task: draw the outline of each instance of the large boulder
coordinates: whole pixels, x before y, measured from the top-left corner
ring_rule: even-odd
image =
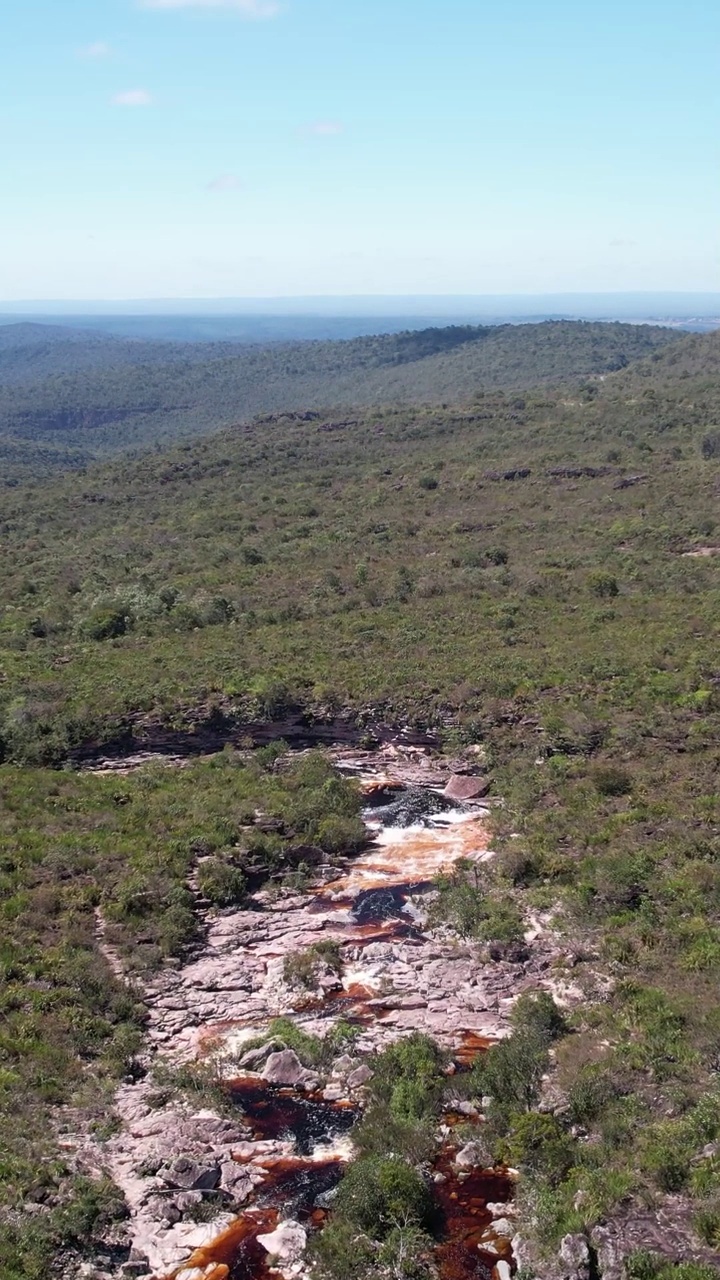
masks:
[[[307,1241],[307,1234],[304,1227],[299,1223],[293,1220],[287,1220],[280,1223],[276,1229],[270,1233],[258,1235],[257,1239],[259,1244],[273,1257],[283,1262],[293,1263],[298,1261],[305,1249]]]
[[[216,1189],[220,1181],[221,1171],[217,1163],[200,1163],[184,1156],[179,1156],[169,1165],[160,1170],[160,1176],[167,1186],[188,1191],[195,1190],[199,1191]]]
[[[348,1075],[347,1079],[347,1083],[350,1088],[358,1088],[364,1085],[371,1079],[373,1074],[370,1068],[365,1064],[361,1064]]]
[[[259,1175],[253,1176],[246,1166],[232,1160],[222,1162],[220,1188],[231,1196],[236,1204],[243,1203],[251,1193]]]
[[[274,1038],[262,1045],[249,1050],[239,1059],[238,1066],[241,1070],[256,1071],[267,1059],[272,1054],[283,1050],[286,1046],[281,1040]]]
[[[489,779],[484,777],[456,774],[452,775],[444,789],[443,795],[449,799],[459,802],[471,801],[484,797],[488,793],[491,784]]]
[[[262,1078],[270,1084],[286,1086],[304,1087],[316,1083],[317,1077],[313,1072],[305,1068],[294,1051],[286,1049],[269,1055],[262,1072]]]

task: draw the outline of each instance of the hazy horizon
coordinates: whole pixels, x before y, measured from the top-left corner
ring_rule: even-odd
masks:
[[[616,313],[629,314],[638,311],[644,317],[649,309],[671,316],[708,316],[720,314],[720,291],[576,291],[560,293],[511,292],[491,294],[325,294],[216,297],[170,297],[15,299],[0,300],[0,315],[158,315],[303,315],[352,316],[379,315],[470,314],[477,313],[519,315],[553,313],[602,317]]]

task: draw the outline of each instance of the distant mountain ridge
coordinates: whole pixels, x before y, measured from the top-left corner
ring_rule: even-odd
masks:
[[[75,333],[68,343],[55,331],[40,345],[45,363],[57,361],[61,369],[34,379],[26,375],[30,359],[37,359],[26,327],[6,340],[5,361],[0,350],[0,423],[0,434],[37,445],[45,442],[93,457],[203,433],[269,412],[462,401],[485,389],[519,390],[609,375],[684,340],[678,332],[660,327],[596,322],[555,321],[536,325],[452,326],[333,342],[299,342],[263,346],[147,344],[91,336],[85,346]],[[26,376],[12,379],[13,359],[21,364]],[[80,362],[94,360],[95,367],[77,367]]]
[[[28,321],[15,324],[0,324],[0,385],[29,383],[57,375],[70,376],[85,372],[129,365],[152,364],[167,364],[179,361],[208,360],[208,346],[194,343],[175,343],[117,336],[92,329],[81,329]],[[230,342],[216,345],[215,358],[234,354],[241,344]]]

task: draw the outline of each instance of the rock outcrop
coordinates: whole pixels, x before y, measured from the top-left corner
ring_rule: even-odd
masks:
[[[276,1211],[256,1210],[257,1194],[267,1195],[279,1170],[328,1174],[313,1204],[319,1207],[350,1152],[347,1133],[372,1072],[372,1056],[402,1034],[424,1031],[464,1061],[509,1030],[509,1016],[517,994],[527,989],[559,990],[562,956],[547,926],[531,936],[518,958],[483,961],[477,947],[425,931],[425,896],[411,887],[427,885],[439,870],[461,856],[480,863],[491,857],[482,809],[459,815],[456,799],[419,786],[397,793],[398,778],[389,766],[395,751],[403,781],[429,775],[437,788],[438,763],[409,748],[387,748],[363,786],[385,787],[395,801],[371,814],[400,824],[380,829],[370,848],[342,869],[319,868],[315,888],[309,893],[256,894],[250,909],[209,915],[203,952],[180,967],[155,974],[146,984],[149,1057],[173,1067],[201,1060],[209,1081],[246,1079],[249,1088],[237,1095],[248,1110],[229,1117],[162,1093],[150,1076],[119,1089],[116,1108],[122,1127],[102,1148],[87,1150],[87,1163],[102,1164],[124,1192],[131,1214],[132,1262],[146,1277],[171,1275],[191,1258],[212,1258],[212,1244],[224,1231],[249,1230],[292,1276],[304,1249],[304,1227],[287,1214],[279,1225]],[[321,1070],[302,1061],[297,1045],[270,1034],[272,1020],[289,1014],[300,1032],[323,1037],[339,1019],[353,1018],[359,1031],[353,1047]],[[331,984],[308,990],[287,984],[284,961],[324,940],[338,944],[342,968]],[[490,1161],[482,1142],[476,1140],[457,1153],[458,1176],[469,1176]],[[248,1095],[271,1111],[277,1099],[279,1122],[268,1138]],[[503,1231],[510,1220],[508,1206],[501,1206],[494,1248],[504,1257]],[[317,1118],[331,1119],[339,1107],[336,1129],[316,1131]],[[582,998],[583,991],[567,984],[566,999]],[[484,786],[484,778],[460,776],[463,783]],[[393,908],[385,913],[384,895]]]

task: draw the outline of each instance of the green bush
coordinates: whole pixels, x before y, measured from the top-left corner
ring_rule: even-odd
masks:
[[[625,1272],[626,1280],[717,1280],[718,1272],[714,1266],[695,1262],[672,1262],[661,1256],[653,1254],[648,1251],[635,1251],[625,1260]]]
[[[501,1148],[501,1153],[506,1163],[542,1176],[549,1185],[555,1187],[563,1181],[575,1162],[575,1144],[572,1138],[552,1115],[533,1112],[528,1112],[510,1118],[510,1131]]]
[[[657,1126],[646,1131],[642,1136],[641,1167],[662,1191],[675,1193],[684,1189],[690,1176],[692,1152],[691,1147],[676,1127],[668,1127]]]
[[[706,460],[713,460],[720,457],[720,432],[714,431],[704,435],[700,444],[700,450],[702,457]]]
[[[200,862],[197,873],[198,890],[214,905],[220,907],[240,906],[245,900],[247,895],[247,880],[241,869],[221,857],[212,857]]]
[[[593,784],[598,794],[609,797],[629,794],[633,788],[633,781],[631,775],[626,771],[616,766],[609,765],[596,768],[592,773]]]
[[[342,971],[342,959],[339,943],[328,939],[320,942],[303,951],[290,953],[283,960],[283,974],[285,981],[291,984],[296,983],[308,989],[315,986],[322,966],[327,965],[338,974]]]
[[[588,586],[591,593],[600,598],[615,598],[619,593],[619,586],[616,578],[610,573],[600,571],[591,575],[588,580]]]
[[[365,1280],[365,1277],[373,1275],[377,1251],[370,1239],[358,1229],[355,1224],[342,1217],[335,1216],[310,1241],[309,1254],[313,1264],[313,1271],[324,1280]]]
[[[537,1100],[541,1080],[548,1062],[547,1042],[543,1036],[523,1028],[497,1044],[476,1060],[472,1073],[472,1083],[477,1092],[489,1094],[502,1112],[530,1109]]]
[[[568,1028],[565,1016],[549,992],[524,992],[516,1002],[513,1008],[511,1018],[512,1024],[516,1031],[527,1032],[536,1036],[539,1040],[548,1044],[567,1034]]]
[[[340,1185],[334,1203],[334,1209],[337,1215],[378,1240],[383,1240],[400,1224],[412,1224],[423,1227],[432,1223],[434,1209],[432,1197],[423,1179],[411,1166],[401,1159],[369,1157],[351,1163]]]
[[[133,622],[124,609],[105,606],[99,606],[90,613],[83,624],[83,631],[89,638],[99,641],[120,637],[126,634]]]
[[[359,852],[366,846],[368,839],[367,829],[359,818],[347,817],[333,815],[322,819],[313,830],[313,838],[323,851],[329,853],[344,853],[349,854]]]
[[[590,1065],[579,1071],[568,1091],[569,1113],[573,1122],[586,1126],[599,1118],[611,1101],[618,1097],[618,1087],[611,1074],[598,1066]]]
[[[488,563],[499,567],[507,564],[509,560],[509,555],[506,549],[502,547],[491,547],[485,553],[485,558]]]
[[[373,1102],[365,1111],[353,1131],[353,1143],[360,1155],[385,1157],[389,1154],[407,1159],[412,1165],[418,1165],[430,1159],[435,1151],[435,1118],[427,1117],[417,1120],[398,1118],[386,1103]]]
[[[694,1224],[696,1230],[703,1242],[712,1248],[720,1248],[720,1205],[715,1201],[698,1209],[695,1215]]]
[[[273,1020],[270,1025],[268,1038],[276,1038],[282,1040],[288,1048],[292,1049],[306,1066],[317,1066],[321,1060],[323,1051],[323,1042],[320,1038],[307,1034],[288,1017],[280,1017]]]
[[[465,868],[457,866],[451,874],[439,876],[436,881],[437,897],[429,911],[429,923],[432,928],[443,924],[449,925],[461,938],[466,939],[479,936],[486,914],[483,892],[478,884],[473,881]]]
[[[374,1101],[385,1104],[396,1121],[416,1121],[436,1114],[445,1083],[443,1071],[445,1059],[437,1045],[430,1037],[415,1031],[391,1045],[374,1059],[373,1076],[368,1088]]]
[[[391,1276],[394,1280],[420,1280],[424,1277],[434,1277],[437,1273],[434,1263],[433,1252],[434,1241],[426,1232],[415,1226],[403,1226],[394,1227],[383,1242],[378,1252],[378,1259],[382,1274]]]

